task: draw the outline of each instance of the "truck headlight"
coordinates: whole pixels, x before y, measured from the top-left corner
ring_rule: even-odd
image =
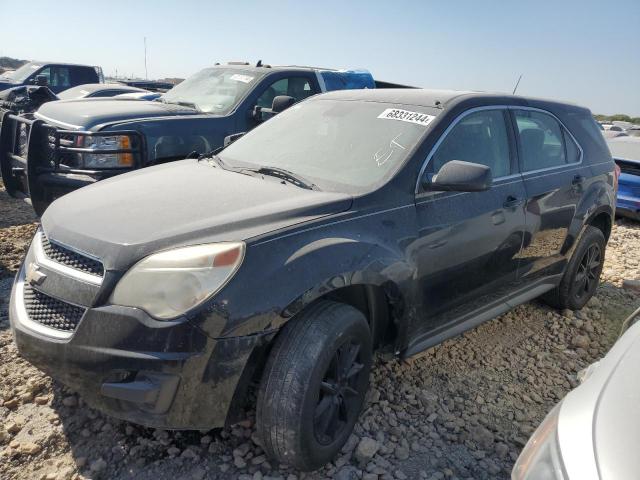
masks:
[[[528,441],[517,460],[512,472],[512,480],[567,480],[558,441],[558,418],[561,404],[558,404],[547,416]]]
[[[157,319],[168,320],[179,316],[201,304],[220,290],[232,278],[244,259],[245,245],[242,241],[224,243],[206,244],[178,248],[151,255],[138,262],[119,281],[111,297],[111,303],[125,306],[136,307],[144,310]]]
[[[80,154],[82,157],[82,162],[85,168],[105,169],[106,168],[123,168],[132,167],[134,163],[133,153],[92,153],[88,152]],[[101,150],[126,150],[131,149],[132,143],[131,137],[124,135],[116,136],[91,136],[79,137],[83,148],[100,151]]]

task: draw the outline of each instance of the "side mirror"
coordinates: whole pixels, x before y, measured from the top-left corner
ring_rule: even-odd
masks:
[[[296,103],[295,98],[290,96],[281,95],[277,96],[273,99],[271,111],[274,114],[280,113]]]
[[[223,146],[226,147],[245,135],[246,132],[240,132],[242,133],[238,133],[226,136],[224,139]]]
[[[422,185],[425,190],[432,191],[447,191],[476,192],[488,190],[492,184],[492,173],[490,168],[484,165],[468,162],[456,160],[452,160],[442,166],[435,176],[429,181],[425,176],[422,180]]]
[[[48,81],[48,77],[44,75],[37,75],[35,78],[35,84],[41,86],[47,86],[49,82]]]
[[[255,121],[259,123],[269,119],[279,113],[285,110],[296,103],[295,97],[281,95],[274,97],[271,108],[267,108],[256,106],[250,111],[250,115]]]

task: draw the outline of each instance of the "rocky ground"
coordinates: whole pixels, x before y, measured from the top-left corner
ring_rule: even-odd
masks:
[[[0,479],[22,479],[201,479],[210,478],[267,479],[428,479],[506,479],[523,444],[551,407],[577,384],[576,373],[605,354],[615,340],[622,320],[640,301],[636,295],[622,288],[622,279],[640,277],[640,224],[618,220],[609,243],[605,268],[597,295],[582,312],[557,312],[539,303],[530,303],[432,349],[420,358],[407,362],[376,363],[365,409],[341,456],[320,471],[304,474],[268,461],[254,436],[252,412],[247,420],[229,429],[206,432],[171,432],[143,428],[109,418],[87,407],[81,399],[20,358],[13,344],[7,318],[7,305],[12,279],[35,228],[35,218],[26,204],[8,198],[0,185]]]

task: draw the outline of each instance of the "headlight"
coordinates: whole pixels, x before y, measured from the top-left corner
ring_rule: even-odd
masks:
[[[202,303],[216,293],[228,282],[238,269],[244,257],[245,245],[241,241],[228,243],[206,244],[180,248],[157,253],[145,258],[133,266],[118,283],[111,297],[111,303],[119,305],[141,308],[157,319],[166,320],[177,317]]]
[[[561,404],[558,404],[548,415],[529,440],[517,460],[512,473],[512,480],[566,480],[561,454],[558,442],[558,418]]]
[[[97,169],[112,168],[125,168],[133,166],[134,162],[132,153],[81,153],[83,164],[85,168],[93,168]],[[95,150],[126,150],[131,149],[131,137],[124,135],[117,136],[90,136],[78,137],[84,148]]]

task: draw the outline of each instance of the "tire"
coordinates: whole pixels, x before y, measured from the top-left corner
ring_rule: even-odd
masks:
[[[542,299],[551,306],[560,309],[580,310],[590,300],[597,288],[604,261],[606,241],[601,230],[592,226],[587,226],[584,233],[569,262],[564,275],[558,287],[544,295]],[[582,278],[586,278],[586,282],[583,282]]]
[[[333,459],[349,437],[360,413],[368,385],[372,359],[372,341],[369,327],[363,314],[352,306],[328,301],[321,301],[287,323],[276,339],[263,373],[257,400],[257,431],[266,452],[271,458],[304,471],[315,470]],[[336,382],[335,377],[339,378],[337,365],[340,359],[344,360],[343,369],[346,373],[341,382]]]

